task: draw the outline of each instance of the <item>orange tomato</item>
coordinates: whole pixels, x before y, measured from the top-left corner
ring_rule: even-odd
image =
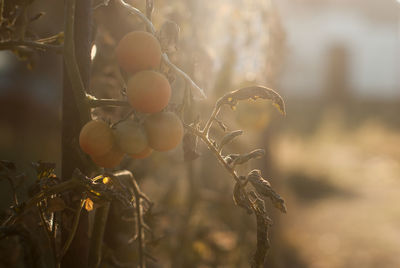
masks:
[[[161,113],[153,114],[147,117],[144,123],[144,125],[146,132],[149,146],[153,149],[161,152],[170,150],[175,148],[182,140],[184,131],[183,126],[181,121],[175,113],[171,112],[163,112]]]
[[[161,58],[161,50],[159,42],[153,35],[147,32],[143,31],[135,31],[127,34],[121,39],[117,46],[116,50],[116,54],[117,60],[121,68],[127,72],[133,74],[139,71],[158,68],[160,66]]]
[[[129,156],[135,159],[143,159],[149,156],[153,151],[153,149],[149,147],[146,147],[144,150],[136,154],[130,154]]]
[[[166,77],[160,73],[153,71],[143,71],[136,74],[129,79],[127,86],[127,95],[130,105],[138,111],[144,113],[155,113],[159,112],[167,106],[171,96],[171,88],[169,83]]]
[[[108,152],[104,155],[100,156],[91,156],[92,161],[97,165],[101,167],[108,168],[113,168],[119,165],[122,160],[124,156],[124,153],[117,148],[114,147]]]
[[[142,125],[132,120],[127,120],[120,123],[116,126],[115,133],[116,142],[119,148],[124,152],[128,154],[132,154],[139,153],[144,150],[147,146],[147,139],[145,131]]]
[[[114,139],[113,132],[105,122],[93,120],[85,124],[81,130],[79,138],[79,143],[82,150],[86,153],[92,156],[100,156],[105,154],[110,151],[114,144]]]

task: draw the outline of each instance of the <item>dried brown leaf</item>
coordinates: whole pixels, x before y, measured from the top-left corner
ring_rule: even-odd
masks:
[[[273,205],[283,213],[287,213],[287,209],[284,201],[272,188],[269,182],[261,176],[261,174],[260,170],[252,170],[247,176],[248,181],[250,182],[258,193],[265,197],[267,197],[272,201]]]
[[[243,131],[241,130],[237,130],[226,134],[222,139],[219,146],[219,148],[221,151],[223,147],[228,144],[235,138],[243,134]]]
[[[248,214],[252,214],[252,210],[248,200],[245,196],[241,187],[239,183],[236,183],[234,187],[233,195],[233,199],[236,205],[241,207],[245,209],[246,210]]]
[[[182,143],[184,155],[184,161],[191,161],[196,159],[200,156],[198,152],[197,151],[197,140],[198,142],[197,136],[189,132],[186,132],[183,138],[183,143]]]
[[[274,105],[284,116],[285,114],[285,105],[283,100],[281,96],[275,91],[271,89],[261,86],[252,86],[250,87],[246,87],[226,94],[217,101],[217,107],[221,107],[222,105],[226,104],[234,108],[239,101],[252,99],[255,100],[259,98],[271,100]]]
[[[263,156],[264,154],[265,156],[265,150],[261,149],[257,149],[245,154],[240,155],[238,154],[232,154],[228,155],[225,157],[225,161],[230,165],[233,166],[243,164],[249,161],[249,160],[258,158]]]
[[[86,198],[85,201],[85,209],[88,211],[92,211],[94,207],[94,203],[90,198]]]

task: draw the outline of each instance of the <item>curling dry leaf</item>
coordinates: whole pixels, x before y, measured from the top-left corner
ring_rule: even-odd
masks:
[[[232,108],[235,107],[238,101],[251,99],[255,100],[259,98],[271,100],[272,102],[283,115],[285,115],[285,105],[283,100],[281,96],[275,91],[271,89],[261,86],[253,86],[249,87],[246,87],[226,94],[217,101],[217,107],[220,107],[225,104],[230,105]]]
[[[245,196],[241,187],[239,183],[236,183],[234,187],[233,195],[233,199],[236,205],[241,207],[245,209],[246,210],[248,214],[252,214],[252,210],[248,200]]]
[[[200,156],[198,152],[197,151],[197,141],[198,143],[197,136],[189,132],[188,132],[184,135],[183,140],[183,145],[184,157],[184,161],[191,161],[196,159]]]
[[[260,170],[255,169],[248,173],[247,178],[248,180],[253,186],[258,193],[265,197],[267,197],[272,201],[273,205],[283,213],[286,213],[287,209],[284,201],[272,188],[269,182],[261,176],[261,174]]]
[[[243,164],[249,161],[249,160],[258,158],[263,156],[264,154],[265,156],[265,150],[261,149],[257,149],[245,154],[230,154],[225,157],[225,161],[230,165],[233,166]]]
[[[243,134],[243,131],[241,130],[235,130],[237,131],[233,131],[226,134],[222,139],[219,146],[219,148],[221,151],[223,147],[228,144],[235,138]]]

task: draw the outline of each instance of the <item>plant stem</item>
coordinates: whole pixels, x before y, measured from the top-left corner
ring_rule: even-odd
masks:
[[[63,46],[61,45],[53,45],[39,42],[35,41],[3,41],[5,42],[0,42],[0,50],[8,50],[13,49],[17,47],[29,47],[38,50],[52,50],[56,52],[62,52],[63,50]]]
[[[105,106],[122,107],[128,107],[130,106],[128,102],[123,100],[109,99],[97,99],[87,98],[87,101],[90,107],[94,108],[97,107]]]
[[[56,267],[59,267],[60,263],[57,257],[56,246],[55,238],[53,235],[53,234],[47,224],[44,214],[45,213],[40,203],[37,205],[39,212],[39,213],[42,225],[45,230],[50,246],[50,247],[52,250],[53,255],[54,259],[54,263]]]
[[[201,132],[203,132],[205,135],[205,137],[208,137],[210,128],[211,128],[213,122],[218,114],[220,110],[220,107],[215,106],[213,110],[211,115],[206,123],[206,124],[204,128]]]
[[[86,104],[85,88],[79,69],[76,59],[75,48],[75,37],[74,33],[75,21],[75,14],[76,0],[67,0],[66,3],[65,32],[64,57],[65,66],[69,77],[71,82],[72,91],[80,116],[81,123],[85,123],[87,120],[87,114],[89,114],[89,110]]]
[[[135,197],[135,206],[137,218],[137,230],[138,234],[139,254],[139,267],[141,268],[145,268],[146,266],[145,262],[144,241],[144,236],[143,223],[142,214],[141,197],[141,192],[138,186],[136,181],[133,178],[133,190]]]
[[[93,231],[91,235],[91,241],[89,253],[89,268],[98,268],[101,262],[101,259],[103,240],[106,225],[110,206],[110,202],[106,202],[102,207],[96,209],[94,222]]]
[[[229,166],[229,164],[225,161],[223,157],[219,152],[217,148],[214,145],[209,139],[207,135],[203,132],[192,127],[187,125],[185,125],[186,128],[201,139],[214,154],[219,161],[232,176],[236,182],[237,183],[239,184],[243,191],[243,193],[246,198],[247,199],[250,206],[255,213],[256,209],[249,196],[247,192],[245,191],[244,186],[245,184],[242,182],[233,168]]]
[[[83,198],[80,202],[79,206],[75,213],[74,218],[73,224],[71,230],[65,243],[58,256],[58,259],[60,262],[68,250],[75,236],[79,223],[81,212],[85,201]]]

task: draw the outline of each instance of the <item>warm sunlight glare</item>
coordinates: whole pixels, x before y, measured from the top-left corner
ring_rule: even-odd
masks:
[[[95,57],[97,52],[97,46],[95,45],[93,45],[91,51],[91,60],[94,60]]]

